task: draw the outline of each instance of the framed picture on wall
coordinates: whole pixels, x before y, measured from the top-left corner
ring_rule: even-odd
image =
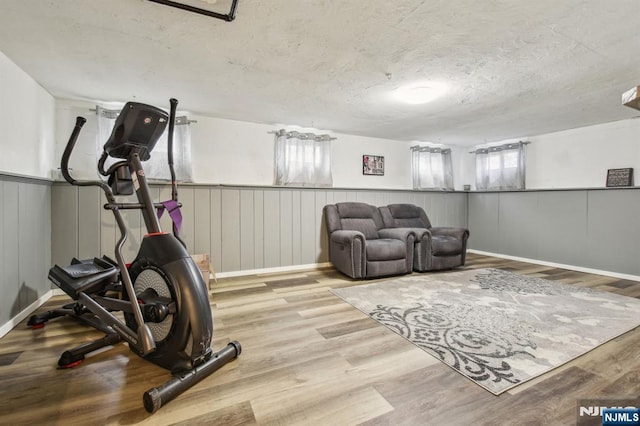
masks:
[[[615,187],[632,186],[634,185],[633,172],[633,168],[621,168],[619,169],[608,169],[606,183],[606,187]]]
[[[368,155],[363,155],[363,175],[371,175],[384,176],[384,156]]]

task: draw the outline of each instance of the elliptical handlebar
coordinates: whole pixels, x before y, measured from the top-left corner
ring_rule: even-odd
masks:
[[[177,108],[178,100],[174,98],[170,98],[170,111],[168,127],[168,163],[170,171],[171,176],[172,188],[172,201],[178,201],[177,185],[176,180],[176,176],[174,167],[173,154],[173,139]]]
[[[178,201],[178,193],[176,173],[174,168],[173,149],[173,143],[174,131],[178,101],[176,98],[170,98],[170,107],[168,127],[167,147],[168,149],[168,162],[171,178],[171,200],[177,203]],[[172,226],[173,234],[177,239],[186,249],[186,244],[179,234],[179,230],[174,220]]]
[[[82,117],[76,117],[76,123],[68,142],[65,148],[61,161],[61,172],[63,176],[67,182],[73,185],[81,185],[81,183],[74,179],[70,174],[68,165],[71,153],[77,141],[80,132],[83,126],[86,122],[86,119]]]
[[[107,197],[110,201],[113,196],[108,185],[99,180],[93,181],[79,181],[73,178],[70,173],[68,164],[69,164],[70,157],[78,138],[80,132],[87,120],[83,117],[79,116],[76,119],[76,123],[68,141],[62,156],[61,163],[61,172],[65,180],[72,185],[79,186],[99,186],[107,193]]]

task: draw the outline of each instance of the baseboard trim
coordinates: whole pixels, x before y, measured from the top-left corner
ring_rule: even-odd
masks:
[[[309,264],[300,265],[296,265],[277,267],[264,268],[248,270],[234,271],[216,273],[216,278],[227,278],[251,275],[268,274],[275,273],[292,272],[306,270],[322,269],[326,268],[333,267],[332,263],[328,262]]]
[[[489,256],[524,262],[546,266],[556,267],[558,268],[593,274],[635,281],[640,281],[640,276],[636,275],[626,274],[583,267],[558,263],[539,260],[507,255],[471,249],[468,249],[467,252],[476,254]]]
[[[19,313],[14,317],[0,327],[0,338],[7,334],[9,332],[22,321],[28,317],[37,309],[41,306],[53,296],[53,290],[49,290],[39,298]]]

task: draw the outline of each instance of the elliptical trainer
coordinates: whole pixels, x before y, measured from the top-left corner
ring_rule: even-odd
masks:
[[[49,279],[71,297],[75,302],[30,318],[28,325],[40,329],[50,319],[66,315],[79,320],[105,333],[105,337],[64,352],[57,363],[62,368],[70,368],[80,363],[88,353],[124,340],[134,353],[172,372],[173,378],[161,385],[144,392],[143,402],[147,412],[153,412],[239,355],[242,347],[234,340],[217,353],[212,352],[213,322],[206,284],[196,264],[186,250],[174,221],[173,234],[162,232],[155,209],[165,205],[153,202],[142,162],[148,160],[156,143],[168,124],[168,163],[172,180],[172,202],[178,207],[177,185],[173,163],[173,137],[177,100],[171,98],[169,115],[159,108],[135,102],[128,102],[120,113],[98,163],[98,172],[108,178],[108,184],[101,180],[77,181],[70,175],[68,163],[79,134],[86,120],[79,116],[62,157],[61,170],[66,181],[75,186],[98,186],[104,191],[107,201],[104,208],[112,211],[121,235],[115,246],[116,261],[106,257],[83,260],[73,259],[71,265],[63,267],[56,265],[49,271]],[[126,209],[140,210],[147,230],[135,259],[128,265],[122,255],[122,249],[128,234],[121,212]],[[139,203],[117,203],[114,195],[132,195],[135,191]],[[109,156],[118,160],[104,171],[105,163]],[[117,316],[116,312],[123,312],[124,322]]]

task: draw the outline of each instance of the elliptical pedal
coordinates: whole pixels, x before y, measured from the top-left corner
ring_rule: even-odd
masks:
[[[73,299],[77,300],[80,293],[94,294],[105,290],[108,285],[116,281],[119,270],[112,264],[102,259],[97,258],[85,260],[78,260],[74,258],[69,266],[62,267],[55,265],[50,270],[48,276],[50,280],[54,283]]]

